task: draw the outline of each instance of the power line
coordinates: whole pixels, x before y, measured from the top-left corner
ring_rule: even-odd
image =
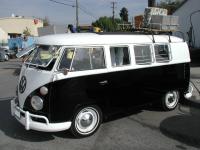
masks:
[[[82,5],[78,3],[78,0],[76,0],[76,4],[71,5],[73,4],[69,4],[57,1],[53,0],[48,0],[55,3],[64,5],[69,6],[74,8],[75,6],[76,8],[76,27],[80,26],[79,25],[79,13],[78,9],[79,9],[86,14],[96,19],[98,18],[91,13],[92,12],[87,11],[87,9]],[[70,0],[65,0],[63,1],[73,2],[75,2]]]
[[[74,5],[68,4],[60,2],[53,0],[48,0],[55,3],[64,5],[72,7],[77,7]]]
[[[65,1],[74,3],[74,1],[72,0],[62,0]]]
[[[82,4],[79,4],[80,11],[81,9],[83,12],[91,17],[92,17],[97,20],[97,17],[86,9]]]
[[[60,4],[67,6],[74,7],[72,8],[76,7],[76,27],[80,26],[79,25],[79,21],[78,12],[78,0],[76,0],[76,5],[73,5],[60,2],[53,0],[48,0],[55,3]]]

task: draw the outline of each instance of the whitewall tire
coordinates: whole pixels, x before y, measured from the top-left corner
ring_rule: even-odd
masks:
[[[8,61],[9,59],[8,55],[5,55],[5,61]]]
[[[177,90],[173,90],[168,92],[163,96],[162,103],[162,108],[165,110],[171,110],[175,109],[178,104],[180,97],[179,92]]]
[[[95,133],[99,127],[102,121],[102,114],[101,110],[98,106],[94,105],[90,105],[92,106],[82,107],[77,110],[73,118],[71,129],[72,134],[76,137],[84,137],[89,136]]]

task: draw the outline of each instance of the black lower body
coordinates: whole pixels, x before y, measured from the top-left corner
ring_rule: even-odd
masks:
[[[83,106],[92,105],[96,105],[100,107],[103,113],[103,115],[110,110],[115,110],[115,108],[125,107],[125,108],[130,106],[133,107],[161,100],[163,95],[167,92],[171,90],[178,90],[182,94],[188,90],[189,81],[190,77],[190,68],[189,63],[182,63],[184,64],[164,65],[165,66],[152,67],[122,71],[99,74],[70,78],[57,81],[49,84],[51,88],[51,95],[49,98],[49,102],[48,117],[51,122],[62,122],[72,120],[74,112],[79,108]]]

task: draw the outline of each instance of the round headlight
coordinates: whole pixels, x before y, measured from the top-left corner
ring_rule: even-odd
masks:
[[[36,110],[41,110],[43,107],[43,100],[38,96],[33,96],[31,99],[31,103],[32,107]]]
[[[46,95],[48,92],[48,88],[44,86],[40,88],[40,91],[41,95]]]

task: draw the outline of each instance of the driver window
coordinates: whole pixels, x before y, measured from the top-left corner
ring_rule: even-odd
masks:
[[[76,48],[76,49],[73,60],[72,65],[71,71],[80,71],[89,70],[98,69],[102,69],[106,67],[105,64],[104,55],[104,51],[102,47],[92,47],[88,48]]]
[[[60,64],[59,69],[65,69],[63,68],[70,69],[71,63],[73,58],[74,52],[74,48],[67,48],[63,51],[65,51],[62,57]]]

